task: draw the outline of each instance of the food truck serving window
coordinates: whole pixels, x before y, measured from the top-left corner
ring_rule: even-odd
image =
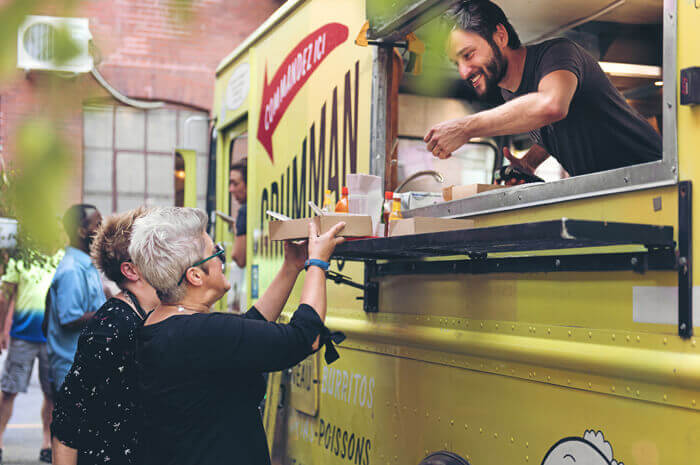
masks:
[[[673,184],[678,181],[676,105],[676,2],[672,0],[586,0],[536,0],[525,2],[518,0],[496,0],[519,35],[524,45],[531,45],[556,37],[565,37],[583,47],[597,60],[607,77],[623,96],[628,104],[660,134],[662,139],[662,155],[660,160],[627,165],[623,167],[570,176],[557,166],[548,165],[545,183],[529,184],[414,210],[409,215],[424,216],[461,217],[632,190]],[[472,103],[475,97],[454,67],[450,70],[444,43],[430,43],[431,26],[441,21],[441,15],[456,1],[402,0],[393,17],[388,10],[379,8],[369,9],[370,27],[367,37],[380,41],[394,41],[412,31],[426,42],[423,77],[415,77],[405,72],[400,92],[435,97],[461,98]],[[495,140],[499,145],[511,147],[511,152],[528,147],[522,143],[528,134],[513,134]],[[373,92],[373,110],[379,114],[387,108],[382,92]],[[374,114],[373,138],[381,142],[382,118]],[[382,54],[389,53],[380,47],[375,56],[375,65],[381,70]],[[374,77],[373,86],[381,88],[384,77],[380,71]],[[371,166],[374,174],[383,175],[381,162]],[[439,76],[443,79],[438,85],[425,84]],[[380,152],[383,145],[377,143],[372,153]],[[399,146],[399,164],[401,164],[401,146]]]

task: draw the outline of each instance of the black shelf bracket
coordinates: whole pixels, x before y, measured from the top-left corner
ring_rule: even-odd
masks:
[[[679,225],[678,232],[678,332],[680,337],[686,339],[693,336],[693,303],[692,256],[692,181],[683,181],[679,183],[678,196],[678,221]]]
[[[463,260],[421,261],[393,261],[376,265],[376,272],[371,278],[400,275],[478,274],[511,273],[591,272],[598,271],[632,271],[642,274],[650,270],[676,270],[676,254],[672,247],[645,252],[543,256],[495,258],[483,258]]]
[[[376,262],[372,261],[365,262],[364,284],[360,284],[355,282],[349,277],[340,273],[330,270],[326,271],[326,278],[331,281],[339,285],[346,285],[363,291],[363,296],[357,298],[363,301],[363,308],[365,312],[372,313],[378,312],[378,302],[379,284],[371,279],[376,274]]]

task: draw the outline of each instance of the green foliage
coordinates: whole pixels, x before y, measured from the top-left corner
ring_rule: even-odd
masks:
[[[54,61],[59,65],[67,62],[76,56],[80,51],[80,49],[72,37],[70,31],[65,25],[56,29],[55,38],[55,56]]]
[[[5,258],[14,257],[30,262],[44,262],[46,255],[52,255],[58,247],[64,245],[64,235],[59,219],[66,204],[66,189],[71,160],[70,151],[48,119],[37,119],[22,125],[15,135],[17,139],[17,149],[22,155],[20,169],[7,168],[0,177],[0,216],[15,218],[19,223],[17,247],[7,252]]]
[[[18,28],[23,23],[25,16],[29,14],[41,3],[40,0],[13,0],[4,5],[0,10],[0,80],[8,74],[16,69],[16,41]]]

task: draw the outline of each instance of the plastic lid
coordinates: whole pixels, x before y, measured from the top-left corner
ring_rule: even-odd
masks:
[[[342,195],[348,195],[349,191],[347,186],[343,186],[342,189]]]
[[[386,191],[385,194],[385,200],[393,200],[394,193],[391,191]]]

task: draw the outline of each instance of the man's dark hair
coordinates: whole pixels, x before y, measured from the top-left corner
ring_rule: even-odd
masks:
[[[93,212],[97,211],[97,209],[94,205],[88,204],[75,204],[68,208],[63,217],[63,223],[65,231],[71,239],[78,237],[78,230],[79,228],[88,226],[88,219]]]
[[[515,50],[521,46],[521,42],[517,33],[508,20],[502,9],[494,3],[488,0],[463,0],[446,12],[446,19],[457,27],[468,32],[473,32],[479,35],[492,45],[493,43],[493,34],[496,32],[498,24],[502,24],[505,28],[508,34],[508,47]]]
[[[245,157],[240,160],[232,164],[230,170],[233,171],[239,171],[241,174],[243,180],[247,185],[247,157]]]

